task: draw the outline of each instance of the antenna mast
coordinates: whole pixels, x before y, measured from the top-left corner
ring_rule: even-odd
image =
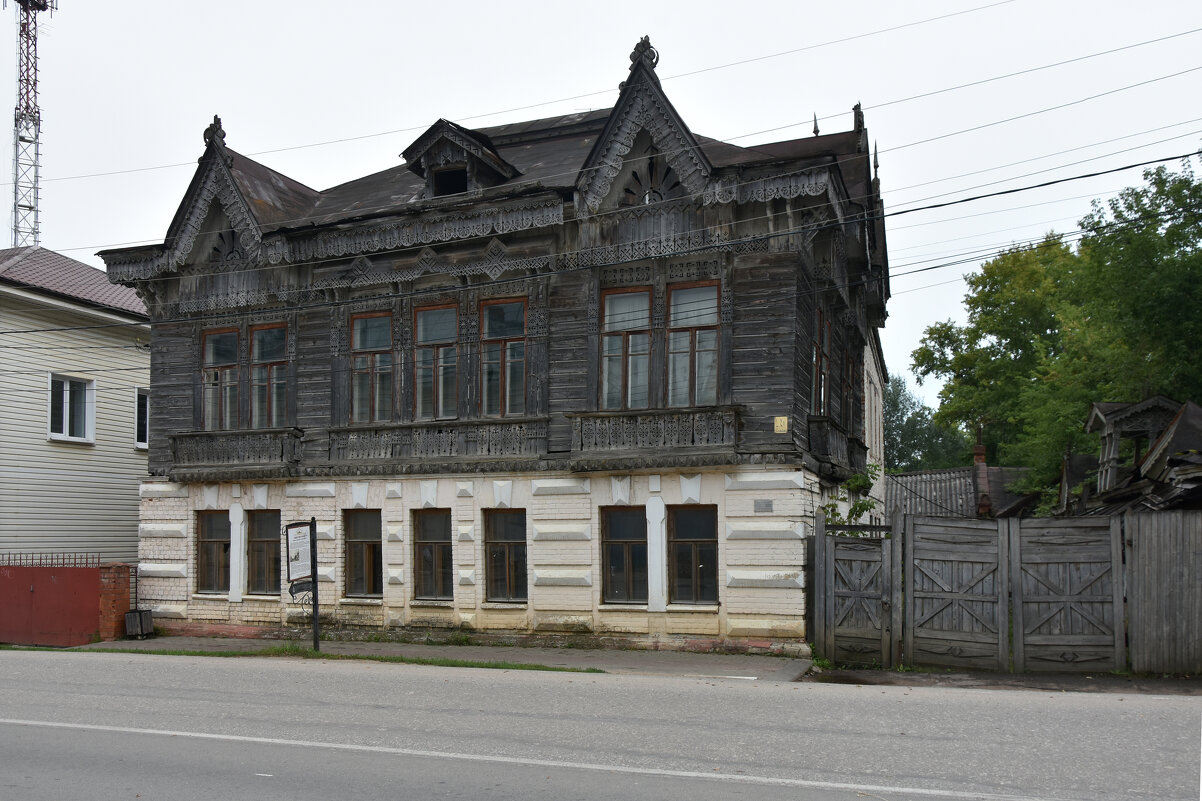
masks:
[[[38,213],[40,153],[40,111],[37,98],[37,13],[44,11],[54,11],[58,0],[16,0],[18,19],[17,49],[18,53],[17,88],[17,101],[14,113],[14,130],[12,241],[14,247],[38,246],[40,236]]]

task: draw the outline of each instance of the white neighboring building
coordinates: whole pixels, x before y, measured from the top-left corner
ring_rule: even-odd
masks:
[[[0,474],[0,553],[63,552],[100,554],[101,560],[136,562],[138,550],[139,484],[147,472],[149,356],[147,349],[148,327],[144,306],[134,291],[108,282],[105,272],[38,246],[0,250]]]

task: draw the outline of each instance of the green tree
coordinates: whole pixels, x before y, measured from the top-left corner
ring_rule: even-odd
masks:
[[[890,472],[937,469],[970,464],[971,453],[969,439],[960,429],[941,425],[933,421],[933,412],[908,386],[903,376],[891,374],[884,393],[883,406],[885,469]]]
[[[945,379],[935,421],[968,425],[983,422],[990,462],[1032,467],[1026,489],[1053,484],[1066,449],[1084,453],[1097,447],[1097,438],[1082,431],[1091,404],[1100,401],[1135,401],[1157,393],[1181,400],[1202,398],[1202,262],[1202,189],[1187,161],[1180,173],[1161,168],[1144,172],[1144,185],[1127,189],[1105,204],[1095,201],[1092,212],[1080,223],[1084,234],[1076,253],[1054,234],[1035,247],[1010,249],[984,265],[981,273],[968,278],[967,325],[944,322],[929,327],[913,358],[916,375]]]

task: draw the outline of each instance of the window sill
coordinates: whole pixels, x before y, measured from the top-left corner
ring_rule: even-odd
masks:
[[[524,600],[505,601],[493,600],[484,602],[480,604],[480,609],[504,610],[525,609],[528,604],[528,600]]]
[[[84,445],[95,445],[95,438],[87,438],[73,437],[51,433],[47,437],[47,441]]]
[[[148,444],[144,443],[135,443],[135,450],[142,451],[148,451]]]
[[[382,597],[344,597],[337,600],[338,604],[343,605],[380,606],[384,603]]]
[[[253,594],[248,593],[243,596],[243,601],[278,602],[281,596],[278,594],[263,594],[259,593]]]
[[[454,607],[454,600],[446,599],[414,599],[409,601],[409,607],[426,608],[443,608],[450,609]]]
[[[601,603],[598,608],[600,612],[646,612],[648,608],[648,603]]]
[[[191,600],[206,601],[219,601],[224,600],[228,601],[228,590],[222,591],[197,591],[191,595]]]
[[[711,604],[686,604],[676,603],[667,605],[666,611],[670,613],[688,613],[717,614],[719,610],[719,604],[715,603]]]

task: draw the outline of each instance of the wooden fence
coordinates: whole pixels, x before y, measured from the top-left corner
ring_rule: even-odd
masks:
[[[993,520],[896,516],[891,527],[826,526],[821,517],[817,522],[813,564],[814,643],[819,653],[841,664],[905,664],[1024,671],[1084,671],[1133,669],[1139,672],[1202,672],[1202,512],[1173,512],[1112,517]]]

